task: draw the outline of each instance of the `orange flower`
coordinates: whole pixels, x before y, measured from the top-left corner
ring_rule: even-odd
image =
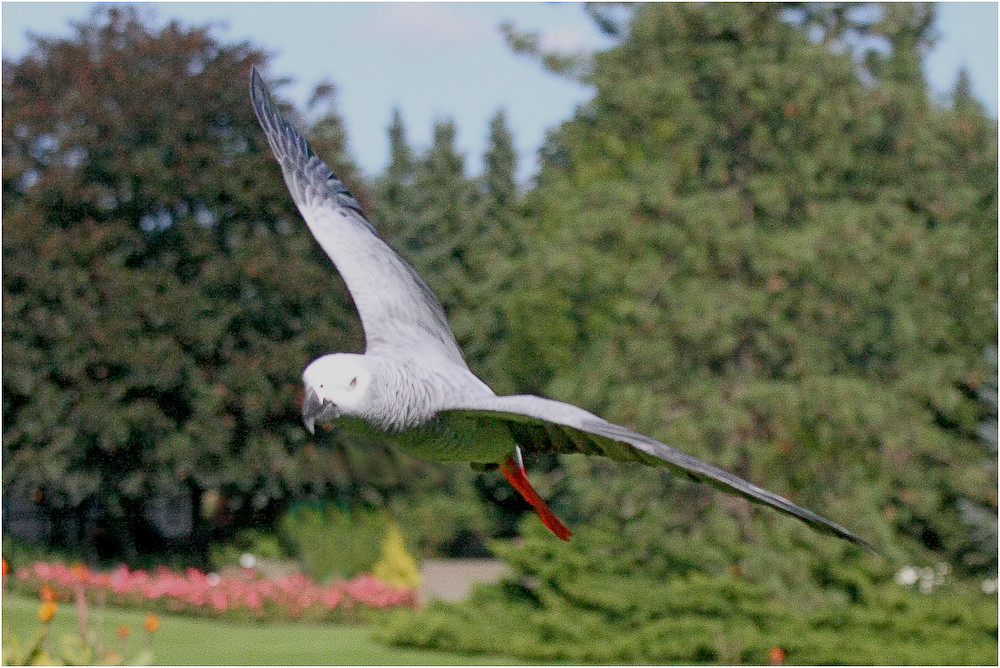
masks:
[[[129,636],[131,631],[130,626],[123,624],[118,626],[117,633],[118,637],[123,639]]]
[[[38,615],[39,620],[43,622],[49,622],[58,610],[58,604],[50,600],[48,601],[44,601],[39,608]]]
[[[146,615],[144,625],[145,630],[150,633],[154,633],[158,630],[160,623],[158,617],[154,614],[150,613]]]
[[[54,602],[56,598],[56,592],[50,587],[46,585],[40,588],[40,595],[43,602]]]
[[[77,563],[71,566],[70,570],[74,577],[78,582],[86,582],[88,578],[88,570],[86,566],[80,563]]]
[[[772,646],[769,651],[770,664],[776,666],[782,665],[786,656],[785,651],[780,647],[776,646]]]
[[[6,559],[2,559],[2,577],[5,578],[7,577],[9,570],[9,565]]]

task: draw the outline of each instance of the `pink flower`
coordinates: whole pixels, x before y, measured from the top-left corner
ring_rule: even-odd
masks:
[[[227,610],[227,598],[224,592],[220,591],[214,591],[211,595],[210,599],[212,605],[216,610],[221,612]]]
[[[322,593],[321,598],[322,603],[329,609],[333,609],[336,608],[343,598],[343,592],[333,589],[328,589]]]
[[[253,590],[247,590],[244,594],[243,599],[247,606],[255,609],[261,607],[263,602],[259,594]]]
[[[310,578],[300,573],[273,580],[265,579],[254,569],[243,569],[222,575],[188,568],[181,572],[160,566],[151,573],[141,570],[132,571],[123,564],[108,572],[95,572],[81,565],[70,568],[58,563],[35,562],[30,568],[18,568],[15,573],[18,579],[61,590],[61,595],[66,596],[71,588],[85,586],[111,593],[113,602],[133,606],[141,601],[160,601],[167,610],[192,612],[198,614],[221,614],[230,609],[247,610],[259,618],[265,617],[265,610],[298,619],[306,610],[331,612],[336,609],[361,605],[377,608],[415,605],[415,593],[405,589],[396,589],[367,574],[321,587]]]

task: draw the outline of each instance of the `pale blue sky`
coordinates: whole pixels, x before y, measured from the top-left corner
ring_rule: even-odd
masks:
[[[570,116],[575,106],[587,100],[592,92],[578,84],[544,72],[538,64],[510,52],[496,26],[508,19],[521,29],[541,32],[546,45],[566,50],[603,48],[610,43],[596,30],[580,5],[569,3],[293,3],[191,2],[185,3],[143,3],[144,10],[158,25],[175,18],[188,25],[220,24],[215,36],[224,41],[248,40],[274,54],[269,74],[295,80],[280,92],[302,108],[314,84],[325,78],[338,84],[338,108],[346,119],[351,153],[369,176],[381,171],[388,158],[386,130],[394,104],[401,108],[411,142],[419,147],[429,144],[433,119],[454,118],[458,128],[458,142],[470,174],[479,172],[489,118],[502,106],[507,112],[521,157],[521,180],[534,173],[535,153],[547,129]],[[939,43],[925,60],[933,92],[943,96],[951,89],[959,66],[969,67],[975,91],[995,117],[997,113],[998,67],[998,12],[996,3],[942,3],[938,15]],[[69,36],[69,22],[86,18],[95,3],[2,2],[2,52],[4,59],[18,59],[28,50],[27,31],[47,36]]]

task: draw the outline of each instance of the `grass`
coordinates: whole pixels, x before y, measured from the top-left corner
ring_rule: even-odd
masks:
[[[509,665],[515,661],[508,657],[463,654],[391,647],[371,639],[373,627],[369,625],[238,624],[166,614],[160,616],[160,627],[154,638],[155,662],[159,665],[466,665],[472,664]],[[25,642],[40,625],[37,616],[39,600],[5,593],[2,604],[4,634],[14,633]],[[98,630],[103,619],[105,642],[112,647],[117,647],[116,629],[123,624],[132,628],[132,647],[137,647],[144,639],[143,623],[145,615],[139,611],[112,608],[91,611],[91,622]],[[63,603],[52,622],[54,638],[76,633],[76,615],[72,603]]]

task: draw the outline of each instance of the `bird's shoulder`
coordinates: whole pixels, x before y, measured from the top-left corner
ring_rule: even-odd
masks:
[[[446,355],[431,351],[418,355],[396,351],[386,354],[366,354],[373,378],[372,389],[369,405],[373,417],[385,423],[390,423],[396,428],[410,428],[430,421],[442,410],[461,402],[465,398],[487,399],[495,395],[490,388],[463,364],[457,364]]]

